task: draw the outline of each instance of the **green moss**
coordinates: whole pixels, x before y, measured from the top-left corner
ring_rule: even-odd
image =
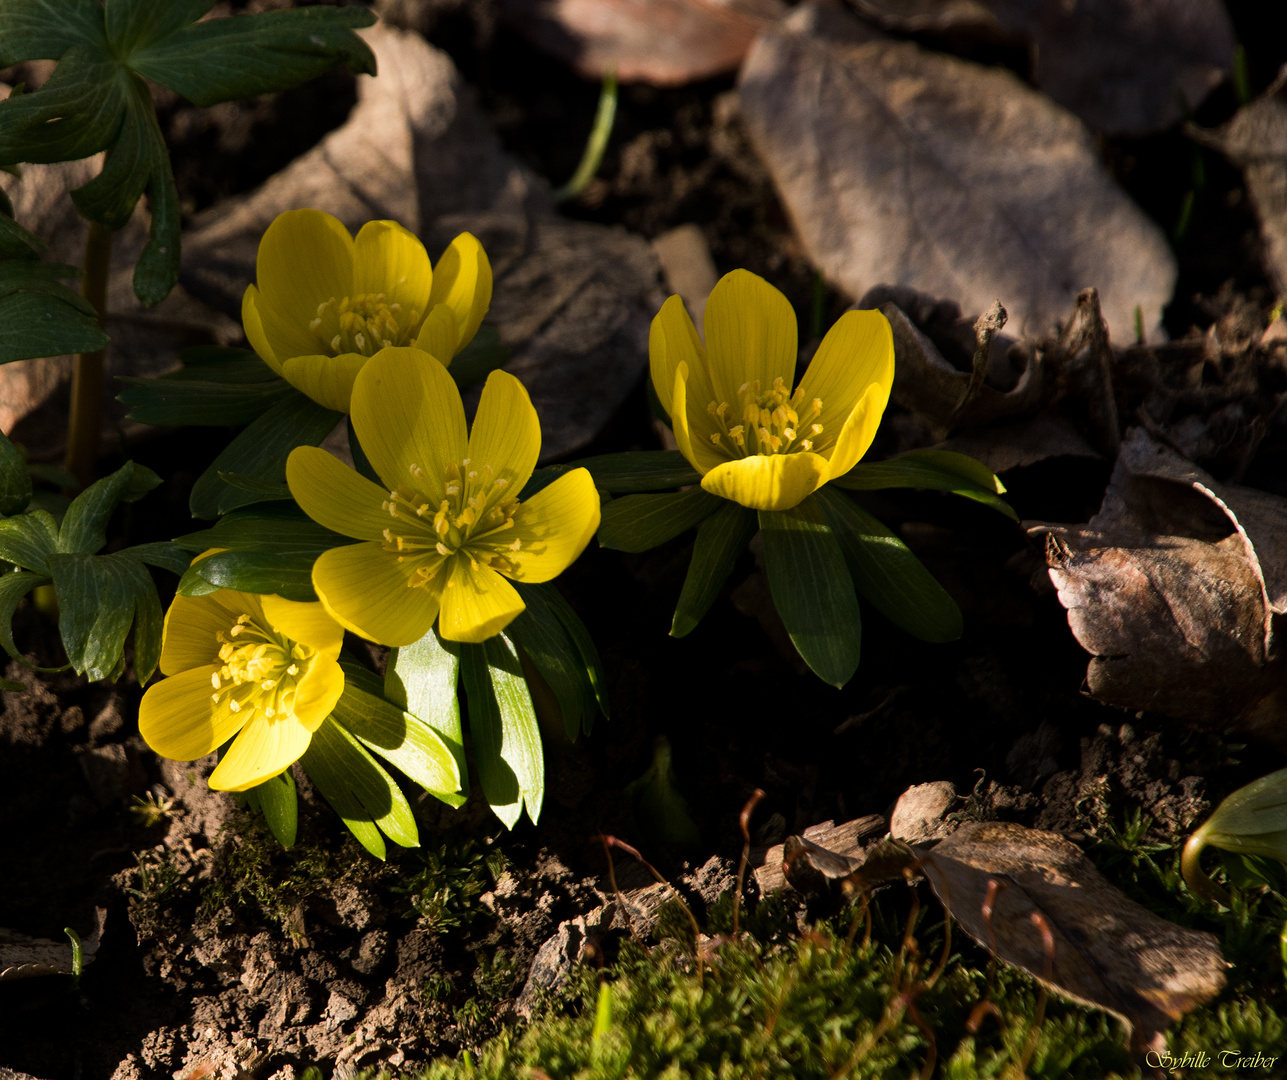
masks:
[[[481,911],[478,898],[504,869],[505,859],[499,850],[469,839],[442,844],[417,852],[409,863],[400,868],[403,876],[401,883],[393,887],[393,892],[406,898],[406,905],[401,914],[418,918],[422,928],[440,932],[468,925]]]

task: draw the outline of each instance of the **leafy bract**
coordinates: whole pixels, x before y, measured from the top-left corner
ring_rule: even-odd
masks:
[[[92,351],[102,348],[108,340],[100,328],[92,305],[59,279],[79,277],[80,271],[73,267],[41,261],[38,253],[43,243],[3,213],[4,207],[0,207],[0,364],[32,358]]]
[[[104,0],[8,0],[0,9],[0,68],[25,60],[57,59],[57,67],[41,89],[0,102],[0,164],[73,160],[107,150],[103,172],[72,194],[79,211],[91,220],[115,229],[126,223],[142,193],[148,194],[152,218],[150,237],[134,274],[135,293],[146,305],[160,302],[177,281],[180,250],[178,193],[145,78],[163,84],[200,106],[286,89],[317,76],[340,61],[356,72],[375,74],[375,57],[351,29],[374,23],[374,15],[362,8],[315,7],[199,21],[214,4],[205,0]]]
[[[107,524],[120,503],[137,501],[162,481],[150,470],[129,461],[120,470],[90,486],[72,501],[59,525],[49,513],[40,509],[0,520],[0,558],[20,568],[0,579],[0,644],[10,656],[27,664],[12,641],[11,618],[21,597],[38,586],[52,583],[58,600],[60,632],[69,663],[75,671],[94,680],[118,678],[124,669],[124,640],[134,628],[136,675],[144,684],[156,669],[161,649],[162,614],[155,586],[145,566],[154,565],[181,574],[189,558],[176,544],[147,543],[107,554],[98,554],[105,545]]]

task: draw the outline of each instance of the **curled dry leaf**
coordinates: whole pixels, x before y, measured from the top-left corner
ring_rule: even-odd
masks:
[[[1278,77],[1262,96],[1240,109],[1229,122],[1213,132],[1190,131],[1202,141],[1218,149],[1244,170],[1249,195],[1260,219],[1270,274],[1279,293],[1287,291],[1287,66],[1283,67]]]
[[[501,0],[500,17],[518,30],[534,44],[571,65],[581,76],[599,78],[612,69],[623,82],[647,82],[657,86],[678,86],[730,72],[739,65],[762,28],[787,10],[780,0],[582,0]]]
[[[1268,741],[1285,742],[1280,713],[1284,669],[1275,637],[1277,620],[1287,609],[1287,501],[1266,493],[1220,483],[1144,431],[1135,427],[1127,432],[1099,513],[1084,525],[1026,524],[1030,535],[1045,538],[1049,572],[1078,643],[1094,655],[1086,677],[1091,694],[1104,702],[1222,727],[1234,724]]]
[[[278,212],[308,206],[334,214],[353,232],[370,218],[394,218],[421,236],[434,260],[461,231],[471,231],[485,246],[494,271],[493,303],[487,318],[514,353],[506,369],[522,379],[541,418],[543,458],[562,456],[590,442],[636,383],[646,363],[650,319],[662,301],[655,258],[646,242],[619,229],[565,220],[556,214],[548,185],[504,150],[448,57],[418,36],[377,25],[362,34],[377,56],[379,77],[358,77],[359,102],[345,124],[250,195],[213,206],[184,238],[183,284],[216,308],[238,313],[246,284],[253,280],[259,238]]]
[[[0,982],[46,975],[73,974],[73,948],[69,941],[59,942],[41,938],[32,938],[0,927]],[[106,914],[105,908],[95,908],[95,930],[81,941],[82,965],[88,964],[98,950]]]
[[[1150,912],[1114,888],[1076,846],[1059,835],[1005,822],[970,822],[921,857],[921,867],[937,895],[962,929],[1001,959],[1024,970],[1052,990],[1077,1002],[1113,1012],[1130,1026],[1136,1047],[1149,1046],[1166,1026],[1215,996],[1225,984],[1225,963],[1214,935],[1174,925]]]
[[[1092,137],[1080,121],[1010,73],[928,51],[910,42],[889,40],[841,11],[810,1],[764,32],[743,66],[738,97],[756,149],[766,162],[812,260],[840,288],[857,297],[879,281],[912,282],[931,294],[955,299],[965,311],[984,312],[1000,297],[1019,336],[1042,337],[1065,315],[1081,288],[1096,286],[1114,338],[1129,340],[1138,304],[1146,327],[1159,336],[1161,310],[1175,287],[1176,265],[1162,232],[1124,194],[1098,159]]]
[[[1142,135],[1168,127],[1196,108],[1233,66],[1235,43],[1233,28],[1221,0],[996,0],[853,0],[857,9],[889,29],[910,32],[961,33],[1026,44],[1033,54],[1033,78],[1037,85],[1096,130],[1117,135]]]
[[[847,877],[864,861],[864,842],[885,830],[884,818],[879,815],[868,815],[838,825],[831,821],[820,823],[805,829],[800,836],[788,836],[782,844],[776,844],[766,849],[752,850],[749,863],[761,892],[765,895],[782,890],[788,883],[809,882],[801,890]]]

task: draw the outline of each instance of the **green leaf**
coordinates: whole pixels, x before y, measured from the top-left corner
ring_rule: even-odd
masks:
[[[165,569],[178,575],[184,574],[189,567],[191,560],[190,554],[173,542],[152,542],[123,549],[120,553],[128,555],[149,565]]]
[[[591,731],[598,706],[592,678],[577,647],[552,602],[551,593],[558,595],[553,584],[515,584],[527,607],[505,630],[506,635],[521,648],[557,697],[567,737],[573,741],[583,732]]]
[[[18,571],[0,575],[0,645],[10,657],[26,664],[26,660],[17,649],[12,636],[12,618],[21,599],[37,586],[48,582],[48,577],[40,574],[23,571]]]
[[[612,454],[582,459],[572,463],[573,467],[584,467],[589,470],[598,489],[614,493],[638,493],[699,484],[702,477],[679,451],[650,451]]]
[[[498,328],[488,325],[482,325],[472,340],[452,359],[448,370],[459,387],[463,389],[484,381],[491,372],[504,366],[510,360],[511,350],[501,343]]]
[[[106,45],[102,5],[96,0],[6,0],[0,8],[0,67],[6,67],[24,60],[44,59],[57,60],[76,44]]]
[[[296,841],[298,820],[297,789],[290,768],[275,776],[245,791],[243,795],[249,806],[262,814],[274,836],[285,850],[291,848]]]
[[[392,650],[386,666],[384,697],[413,715],[436,732],[452,755],[456,764],[460,795],[434,791],[435,796],[455,807],[463,805],[468,793],[468,776],[457,687],[460,663],[459,648],[455,643],[444,643],[433,629],[419,642]]]
[[[0,165],[23,162],[48,163],[85,158],[109,147],[120,133],[128,103],[129,75],[102,47],[78,43],[65,52],[48,80],[39,90],[0,102]]]
[[[324,408],[302,394],[295,393],[269,408],[233,439],[195,484],[191,493],[190,508],[194,517],[215,518],[233,509],[259,501],[259,496],[228,484],[219,473],[236,473],[272,482],[284,482],[286,458],[297,445],[319,445],[339,422],[343,414]]]
[[[410,806],[395,782],[358,741],[341,726],[328,719],[314,733],[308,749],[300,760],[311,780],[363,846],[382,861],[387,850],[381,832],[405,848],[419,846],[418,830]]]
[[[259,501],[284,501],[292,498],[288,485],[284,482],[264,480],[257,477],[233,472],[220,472],[218,477],[230,486],[257,495]]]
[[[315,78],[341,61],[356,74],[376,74],[375,54],[351,29],[373,25],[376,16],[361,7],[316,7],[207,20],[166,32],[134,51],[128,61],[137,73],[166,86],[200,106],[279,91]]]
[[[0,520],[0,558],[28,570],[48,576],[47,557],[58,551],[58,527],[51,514],[42,510],[34,510],[25,514]]]
[[[758,530],[758,520],[754,512],[735,503],[727,502],[700,525],[692,556],[672,622],[671,636],[683,637],[695,628],[719,595],[738,558]]]
[[[139,684],[144,684],[156,669],[160,653],[163,617],[153,581],[142,563],[122,552],[98,556],[77,552],[52,554],[47,559],[59,605],[59,627],[63,645],[73,669],[93,681],[110,678],[123,665],[123,647],[132,623],[135,627],[135,663]]]
[[[114,49],[121,55],[127,55],[146,43],[163,39],[204,16],[214,5],[214,0],[168,0],[164,3],[150,3],[145,0],[107,0],[105,7],[105,26],[107,35]]]
[[[453,753],[435,730],[415,716],[384,698],[380,678],[345,658],[340,658],[346,680],[344,692],[331,716],[370,750],[397,768],[431,794],[452,798],[458,795],[460,786],[460,771]]]
[[[859,662],[861,642],[861,619],[854,587],[841,549],[816,500],[810,498],[788,511],[758,511],[765,566],[774,604],[799,654],[820,679],[840,688],[853,676]]]
[[[31,478],[24,455],[18,449],[4,434],[0,431],[0,518],[20,513],[27,507],[31,500],[33,492]]]
[[[287,556],[303,556],[312,559],[330,548],[355,543],[352,538],[334,532],[311,520],[295,504],[262,503],[230,512],[212,527],[177,537],[173,543],[184,549],[198,553],[214,548]]]
[[[656,547],[695,526],[718,510],[723,500],[697,487],[680,493],[627,495],[602,504],[601,523],[598,534],[601,547],[631,552],[641,552]]]
[[[917,488],[947,491],[980,502],[1017,521],[1017,516],[1011,507],[998,496],[1007,490],[999,479],[981,463],[967,455],[941,450],[917,450],[883,462],[861,462],[848,473],[832,482],[839,487],[851,490],[874,490],[892,488]]]
[[[817,494],[848,562],[857,590],[896,625],[922,640],[939,643],[960,639],[963,627],[962,616],[956,603],[895,533],[841,492],[823,488]]]
[[[201,345],[184,348],[179,355],[181,366],[178,370],[159,377],[160,381],[182,381],[187,380],[231,386],[239,386],[246,383],[278,383],[283,381],[279,375],[251,350],[215,345]],[[134,380],[148,383],[154,380]]]
[[[112,515],[120,503],[137,501],[161,483],[161,479],[152,470],[128,460],[121,469],[90,486],[72,501],[63,519],[59,534],[58,551],[68,553],[95,553],[106,544],[106,528]]]
[[[289,600],[309,602],[318,600],[312,585],[311,573],[314,557],[270,554],[256,551],[223,551],[207,557],[189,568],[180,580],[178,591],[183,595],[191,596],[204,595],[213,590],[203,588],[198,582],[204,582],[210,586],[257,594],[275,594]]]
[[[193,378],[188,369],[171,375],[155,378],[117,377],[129,387],[116,397],[130,407],[129,418],[138,422],[154,425],[239,426],[251,423],[275,404],[300,393],[282,379],[234,383]],[[272,372],[256,357],[255,364]]]
[[[103,349],[109,338],[100,328],[93,308],[76,292],[57,279],[78,276],[75,268],[41,262],[33,258],[10,258],[0,262],[0,364],[27,359]]]
[[[544,793],[544,762],[538,722],[515,648],[502,633],[480,644],[461,644],[460,649],[462,679],[468,696],[470,725],[481,786],[496,816],[512,830],[526,806],[529,818],[535,823],[539,817]]]

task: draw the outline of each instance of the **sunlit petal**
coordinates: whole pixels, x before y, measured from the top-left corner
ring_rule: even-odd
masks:
[[[353,292],[357,294],[384,294],[387,302],[424,313],[428,305],[432,278],[429,257],[421,241],[412,233],[395,221],[371,221],[361,227],[354,242]]]
[[[227,631],[242,613],[257,614],[260,598],[232,590],[219,590],[200,599],[176,595],[165,617],[160,669],[163,674],[172,675],[188,669],[215,662],[219,646],[215,636],[221,631]]]
[[[379,543],[368,542],[331,549],[323,553],[315,562],[312,573],[314,589],[330,614],[344,627],[375,642],[393,647],[413,644],[431,629],[438,614],[439,598],[432,586],[409,587],[417,565],[433,565],[425,560],[399,562],[393,553],[384,551]]]
[[[823,405],[820,419],[824,427],[822,435],[814,440],[814,451],[825,454],[834,446],[842,428],[859,402],[864,399],[869,387],[875,385],[882,388],[880,405],[875,418],[878,423],[888,398],[894,375],[894,349],[889,321],[878,310],[847,311],[828,331],[800,382],[799,387],[806,401],[820,399]],[[847,471],[859,459],[855,458],[841,471]]]
[[[506,372],[497,370],[489,375],[483,389],[468,444],[468,456],[473,470],[490,465],[495,471],[495,476],[506,480],[512,492],[516,493],[525,485],[536,465],[540,453],[541,439],[539,419],[526,390],[518,379]]]
[[[416,481],[419,490],[436,499],[442,496],[444,471],[448,463],[458,462],[467,454],[468,434],[460,392],[444,365],[415,348],[385,348],[369,360],[355,382],[351,408],[352,421],[362,447],[377,474],[391,487],[412,481],[412,465],[423,471],[423,481]]]
[[[651,322],[649,340],[650,374],[654,388],[663,407],[670,416],[674,417],[673,390],[675,374],[681,363],[688,366],[688,380],[692,388],[692,395],[703,409],[712,396],[708,377],[705,373],[706,357],[696,330],[679,296],[675,295],[667,300]]]
[[[355,353],[347,353],[336,356],[329,356],[320,354],[296,356],[282,362],[281,369],[283,376],[297,389],[325,407],[340,412],[349,412],[352,389],[357,375],[367,362],[367,358]]]
[[[219,670],[216,665],[208,664],[171,675],[150,687],[143,696],[139,712],[140,733],[149,747],[161,756],[182,761],[191,761],[210,753],[240,730],[248,716],[214,708],[212,700],[212,676]]]
[[[242,310],[242,320],[246,336],[253,350],[277,373],[281,374],[281,364],[265,333],[259,310],[259,296],[256,285],[250,284],[243,295]]]
[[[296,502],[314,521],[344,535],[363,540],[380,540],[390,521],[390,515],[380,507],[388,497],[387,490],[368,480],[321,448],[315,447],[296,447],[288,456],[286,470],[287,483]]]
[[[443,639],[462,642],[481,642],[499,632],[524,610],[525,604],[512,585],[494,570],[480,565],[476,570],[467,558],[458,557],[453,562],[447,586],[443,594],[439,630]]]
[[[301,757],[311,741],[312,731],[290,717],[270,719],[258,715],[246,723],[209,778],[209,786],[216,790],[243,791],[275,776]]]
[[[702,473],[727,460],[729,455],[710,441],[709,434],[714,430],[709,416],[704,409],[698,411],[688,397],[692,371],[686,363],[681,363],[675,373],[671,396],[674,410],[672,414],[672,428],[678,448],[693,467]]]
[[[270,594],[261,597],[263,614],[267,623],[274,631],[288,638],[316,649],[320,655],[329,656],[332,660],[338,655],[343,638],[343,628],[330,617],[320,603],[292,601]]]
[[[331,298],[341,298],[351,293],[353,285],[353,241],[344,225],[331,215],[311,208],[282,212],[266,229],[259,245],[256,267],[257,287],[277,312],[304,329],[315,316],[318,305]],[[274,346],[279,358],[299,353],[285,352]],[[274,339],[272,326],[265,325],[270,341]]]
[[[703,476],[701,485],[704,490],[752,509],[763,510],[787,510],[797,505],[828,479],[828,461],[819,455],[805,452],[792,454],[754,455],[720,464]]]
[[[311,669],[299,683],[293,709],[296,720],[310,732],[316,730],[336,706],[344,690],[345,680],[343,670],[332,657],[324,660],[315,660]]]
[[[579,557],[598,528],[600,520],[600,498],[590,473],[584,468],[565,474],[521,504],[514,517],[514,526],[500,534],[506,541],[520,543],[519,551],[507,559],[517,567],[510,577],[525,582],[545,582],[557,576]]]
[[[734,270],[720,279],[710,295],[703,316],[709,374],[714,395],[720,401],[736,402],[739,387],[757,381],[766,392],[780,376],[788,387],[793,383],[798,343],[796,318],[793,308],[782,293],[760,277],[745,270]]]
[[[440,304],[433,307],[424,321],[414,344],[416,348],[427,352],[447,366],[456,353],[459,342],[456,318],[451,309],[445,304]]]
[[[434,269],[430,301],[431,305],[445,304],[453,312],[457,328],[456,351],[468,344],[475,335],[490,305],[493,282],[490,263],[479,241],[470,233],[461,233],[450,244]],[[443,363],[449,362],[450,356],[442,356]]]
[[[868,387],[843,425],[830,455],[829,478],[842,476],[856,465],[870,446],[875,436],[888,400],[889,391],[888,386],[873,382]]]

